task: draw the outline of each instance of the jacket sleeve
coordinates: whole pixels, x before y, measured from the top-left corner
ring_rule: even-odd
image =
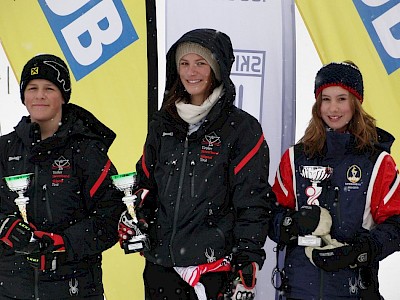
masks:
[[[143,188],[149,190],[148,195],[145,200],[141,205],[141,213],[148,223],[152,219],[155,217],[155,212],[157,207],[156,200],[156,196],[158,192],[157,185],[154,178],[154,167],[157,163],[157,155],[156,151],[158,143],[157,142],[157,136],[153,126],[154,123],[150,123],[149,129],[143,149],[142,155],[138,161],[136,165],[136,170],[138,178],[138,189]]]
[[[63,235],[65,240],[67,253],[67,260],[80,260],[85,257],[98,254],[113,246],[118,240],[118,232],[117,234],[118,223],[121,213],[126,209],[121,199],[123,195],[123,193],[114,188],[110,176],[118,174],[116,169],[107,155],[104,145],[97,141],[92,141],[86,146],[84,154],[78,164],[81,187],[82,199],[85,204],[85,209],[84,216],[77,223],[73,224],[64,230]]]
[[[281,159],[275,178],[272,190],[276,196],[277,204],[279,204],[275,208],[273,218],[271,218],[271,224],[269,230],[269,237],[278,244],[280,240],[280,228],[284,218],[288,212],[294,210],[296,206],[295,187],[293,166],[294,152],[294,148],[292,147],[285,151]]]
[[[369,234],[377,248],[377,260],[381,260],[396,251],[400,251],[400,177],[395,163],[392,157],[384,151],[378,158],[371,176],[371,180],[367,194],[367,203],[370,203],[365,212],[363,227],[370,230]]]
[[[239,263],[248,262],[257,262],[261,268],[265,258],[265,253],[263,249],[266,240],[270,215],[275,205],[275,197],[268,182],[269,172],[269,149],[264,137],[261,127],[257,120],[252,118],[251,121],[237,131],[238,137],[237,143],[233,148],[234,156],[231,163],[231,198],[236,216],[236,220],[234,228],[235,246],[233,250],[234,257]]]

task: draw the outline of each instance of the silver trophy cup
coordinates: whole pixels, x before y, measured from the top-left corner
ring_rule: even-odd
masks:
[[[327,179],[332,175],[333,171],[332,167],[316,166],[300,166],[300,172],[301,176],[310,180],[311,185],[306,188],[305,192],[308,197],[307,202],[308,205],[319,205],[319,201],[318,199],[322,192],[322,187],[317,184]],[[302,246],[321,246],[321,238],[313,235],[307,235],[305,236],[298,236],[298,244]]]
[[[141,230],[137,227],[138,222],[135,211],[135,204],[137,196],[132,193],[136,185],[136,172],[124,173],[126,174],[115,175],[111,176],[112,181],[114,185],[118,190],[123,191],[125,196],[122,199],[127,208],[127,210],[131,218],[131,220],[123,216],[122,216],[120,221],[131,228],[136,233],[130,240],[122,242],[122,246],[126,254],[131,253],[140,252],[148,249],[149,245],[148,236],[140,231]]]
[[[17,193],[18,197],[14,200],[15,204],[17,205],[20,212],[21,216],[25,223],[28,223],[26,206],[29,202],[29,197],[23,195],[29,186],[33,173],[28,173],[26,174],[22,174],[18,175],[10,176],[4,178],[7,185],[10,190]]]
[[[10,190],[17,193],[18,197],[14,201],[18,208],[21,216],[25,223],[29,224],[27,216],[27,205],[29,202],[29,197],[25,196],[24,194],[30,184],[33,173],[27,173],[25,174],[16,175],[12,176],[4,177],[5,182]],[[32,251],[36,249],[36,240],[32,234],[29,245],[23,249],[14,252],[21,254],[27,254],[32,253]]]

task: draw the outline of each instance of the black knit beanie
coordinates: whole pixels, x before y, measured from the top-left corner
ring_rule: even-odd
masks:
[[[363,101],[363,80],[362,75],[360,71],[356,66],[349,63],[343,62],[332,62],[328,64],[323,66],[317,73],[315,80],[314,92],[316,99],[323,89],[332,86],[339,86],[347,90],[351,93],[362,103]]]
[[[57,86],[61,92],[64,99],[65,103],[68,103],[71,93],[71,84],[69,71],[67,66],[64,61],[60,58],[54,55],[48,54],[41,54],[34,57],[27,62],[24,67],[21,74],[20,90],[21,100],[24,105],[24,92],[29,81],[36,79],[45,79],[51,82]]]

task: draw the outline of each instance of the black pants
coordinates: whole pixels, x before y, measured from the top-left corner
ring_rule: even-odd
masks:
[[[145,290],[145,300],[198,300],[193,287],[183,280],[180,276],[172,267],[168,268],[146,261],[146,263],[143,275]],[[228,272],[210,272],[201,276],[200,282],[204,285],[208,300],[216,300],[218,295],[226,285],[228,277]]]

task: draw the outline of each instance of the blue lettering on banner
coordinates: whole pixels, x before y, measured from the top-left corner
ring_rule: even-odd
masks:
[[[236,75],[257,76],[261,76],[263,69],[265,57],[265,51],[261,51],[239,50],[234,50],[235,62],[232,71],[232,75]]]
[[[121,0],[76,0],[70,1],[48,0],[39,0],[40,5],[55,36],[64,54],[72,72],[76,80],[80,80],[128,46],[138,40],[138,36],[132,23],[123,5]]]
[[[390,74],[400,68],[400,0],[353,0],[353,1],[373,43],[388,74]]]

